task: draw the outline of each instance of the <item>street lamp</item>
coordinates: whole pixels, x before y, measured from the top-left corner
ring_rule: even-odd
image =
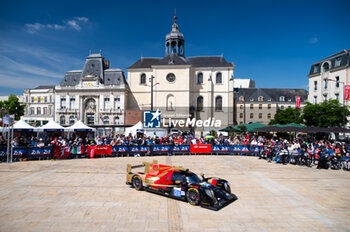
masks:
[[[151,88],[151,111],[153,111],[153,87],[161,83],[158,82],[154,84],[153,83],[153,79],[155,78],[152,74],[151,77],[150,76],[149,80],[151,83],[151,85],[144,84],[144,86],[152,87]]]

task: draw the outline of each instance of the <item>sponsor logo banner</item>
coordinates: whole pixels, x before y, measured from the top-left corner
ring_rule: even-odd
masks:
[[[200,145],[190,145],[190,152],[193,153],[211,153],[211,145],[209,144],[202,144]]]

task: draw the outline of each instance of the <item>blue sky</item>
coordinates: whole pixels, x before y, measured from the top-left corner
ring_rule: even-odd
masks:
[[[31,1],[0,1],[0,95],[17,94],[21,95],[25,89],[48,84],[58,84],[68,70],[82,69],[84,61],[90,50],[95,54],[102,50],[104,57],[111,61],[111,68],[120,68],[124,70],[142,57],[163,57],[165,35],[170,32],[173,21],[174,8],[176,8],[179,28],[185,37],[185,56],[218,55],[223,54],[227,61],[236,63],[235,78],[250,78],[256,80],[256,87],[273,88],[307,88],[308,80],[307,75],[312,63],[344,49],[349,49],[350,33],[349,17],[350,1],[346,0],[321,1],[312,1],[186,1]]]

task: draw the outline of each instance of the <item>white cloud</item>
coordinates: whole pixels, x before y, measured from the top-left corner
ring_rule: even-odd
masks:
[[[314,44],[318,42],[320,40],[316,37],[315,37],[309,40],[310,45],[311,44]]]
[[[0,55],[0,64],[1,62],[0,68],[3,70],[12,70],[18,72],[26,73],[29,74],[42,76],[47,78],[48,77],[59,78],[59,79],[63,78],[64,74],[64,73],[55,72],[51,70],[39,67],[35,65],[23,63],[18,62],[4,55]]]
[[[80,31],[81,29],[82,24],[84,24],[88,22],[88,18],[84,17],[73,17],[75,18],[65,21],[62,25],[58,24],[42,24],[37,22],[32,24],[25,24],[25,29],[28,33],[33,34],[34,34],[41,30],[46,29],[61,30],[69,28],[72,28],[77,31]]]

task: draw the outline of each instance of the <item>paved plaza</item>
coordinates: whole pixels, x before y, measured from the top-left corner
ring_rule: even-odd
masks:
[[[131,157],[117,158],[19,162],[11,164],[0,163],[0,231],[122,231],[350,231],[350,172],[326,170],[289,165],[284,166],[259,160],[255,157],[227,156],[159,156],[161,157]],[[151,161],[155,158],[161,163],[181,165],[199,174],[203,172],[208,176],[216,176],[224,178],[230,182],[232,191],[239,199],[221,210],[213,211],[199,207],[192,206],[187,203],[144,191],[138,191],[125,184],[126,163],[139,164],[143,161]]]

